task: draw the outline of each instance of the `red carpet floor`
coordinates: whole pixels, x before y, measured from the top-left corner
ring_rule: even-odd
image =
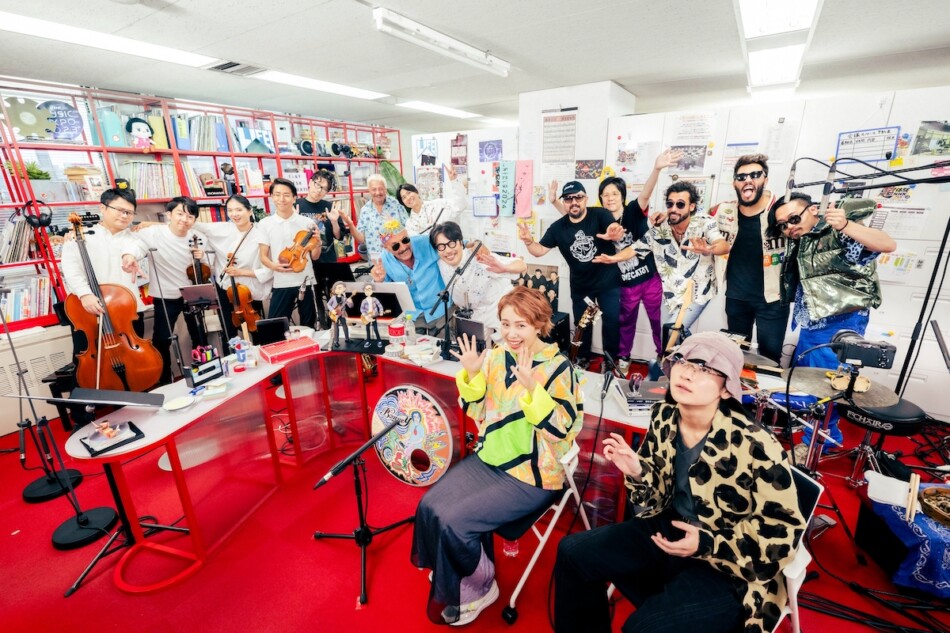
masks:
[[[62,596],[106,540],[66,553],[53,549],[49,540],[54,529],[72,515],[65,497],[34,506],[22,502],[21,491],[38,473],[21,471],[17,454],[0,454],[0,481],[4,481],[0,507],[0,575],[0,632],[115,631],[285,632],[314,631],[446,630],[429,623],[423,611],[428,589],[426,574],[409,564],[411,525],[377,537],[369,548],[369,604],[359,607],[359,549],[350,541],[314,541],[313,530],[350,532],[357,522],[351,473],[347,471],[316,492],[310,488],[349,448],[325,455],[299,470],[285,467],[286,483],[231,535],[194,577],[175,587],[147,595],[127,595],[116,588],[112,575],[118,553],[101,562],[72,598]],[[410,516],[423,492],[400,483],[385,471],[373,453],[369,453],[366,470],[369,483],[369,520],[375,527]],[[814,544],[815,557],[835,574],[866,586],[894,590],[891,584],[873,562],[861,567],[839,526],[822,535]],[[555,549],[549,546],[519,603],[519,620],[512,630],[549,631],[547,597]],[[473,632],[507,630],[500,611],[530,553],[528,537],[524,538],[518,558],[498,560],[498,580],[503,597],[467,629]],[[803,590],[893,620],[900,620],[821,572],[818,579],[807,583]],[[105,478],[94,469],[84,467],[87,479],[76,489],[83,508],[112,504]],[[802,614],[803,630],[843,633],[873,629],[805,610]],[[853,528],[857,513],[858,497],[835,476],[825,477]],[[129,476],[145,482],[155,459],[143,459],[128,468]],[[615,618],[616,630],[632,607],[621,601]],[[850,461],[835,459],[828,472],[850,471]],[[0,437],[0,448],[16,447],[16,435]],[[177,520],[173,512],[156,516],[162,524]],[[28,465],[37,463],[36,455],[29,449]]]

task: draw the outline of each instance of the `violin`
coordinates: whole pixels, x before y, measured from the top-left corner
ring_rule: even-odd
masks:
[[[251,291],[247,286],[237,283],[232,275],[230,278],[231,287],[226,290],[227,297],[232,306],[232,312],[231,317],[232,323],[235,328],[240,328],[243,323],[246,323],[248,331],[252,332],[256,332],[256,323],[261,317],[259,313],[255,310],[252,304],[253,299]],[[229,253],[226,269],[233,264],[235,253]]]
[[[81,216],[74,213],[68,217],[75,233],[76,242],[90,288],[105,310],[103,315],[95,315],[86,311],[80,298],[74,294],[67,296],[65,303],[66,314],[75,329],[83,333],[87,342],[87,348],[77,356],[76,383],[82,388],[136,391],[147,391],[158,383],[162,369],[162,358],[150,341],[137,337],[131,323],[138,318],[136,299],[130,290],[118,284],[98,284],[83,237]]]
[[[193,263],[185,269],[188,277],[194,285],[206,284],[210,282],[211,278],[210,268],[199,260],[201,259],[193,256]],[[191,249],[194,250],[200,248],[200,238],[195,234],[191,240]]]
[[[312,251],[316,250],[320,245],[319,239],[314,239],[315,229],[298,231],[294,238],[294,243],[281,251],[278,257],[278,262],[283,265],[289,266],[293,271],[298,273],[303,271],[306,266],[307,259]]]

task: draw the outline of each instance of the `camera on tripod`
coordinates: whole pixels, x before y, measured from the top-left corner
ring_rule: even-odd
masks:
[[[883,341],[872,342],[865,339],[859,334],[851,330],[841,330],[832,338],[832,347],[836,352],[837,359],[843,363],[858,366],[886,369],[890,369],[894,363],[896,352],[896,346]]]

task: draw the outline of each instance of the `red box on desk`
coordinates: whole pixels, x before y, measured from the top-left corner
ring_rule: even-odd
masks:
[[[310,355],[320,351],[320,346],[310,338],[300,338],[277,342],[261,346],[259,350],[261,358],[268,363],[282,363],[291,360]]]

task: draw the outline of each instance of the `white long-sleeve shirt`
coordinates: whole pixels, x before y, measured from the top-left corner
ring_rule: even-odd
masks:
[[[212,260],[216,284],[226,266],[228,253],[234,253],[234,265],[239,268],[252,269],[255,277],[235,277],[236,282],[249,288],[254,300],[264,301],[270,293],[274,272],[264,267],[260,259],[260,251],[258,237],[260,229],[254,224],[247,233],[241,233],[232,222],[198,222],[192,228],[206,238],[206,244],[214,253]],[[226,274],[218,285],[226,291],[230,287],[230,277]],[[241,248],[237,249],[239,243]]]
[[[408,235],[417,235],[434,224],[437,217],[439,223],[450,221],[457,221],[460,213],[468,207],[468,202],[464,187],[459,179],[454,180],[447,180],[444,185],[445,197],[424,202],[422,207],[418,212],[410,211],[408,219],[405,224]]]
[[[191,241],[196,232],[189,230],[184,237],[175,236],[167,225],[148,227],[132,234],[136,239],[132,240],[130,250],[126,251],[142,261],[150,249],[155,249],[152,259],[155,263],[155,270],[149,270],[150,285],[149,292],[151,296],[172,300],[181,298],[180,287],[193,285],[194,281],[187,276],[186,269],[194,264],[191,249]],[[157,273],[159,281],[154,280]],[[147,267],[143,265],[143,271]]]
[[[133,274],[122,271],[122,255],[129,252],[135,241],[133,234],[127,229],[113,234],[104,226],[100,224],[85,231],[84,238],[86,249],[98,284],[116,284],[126,288],[133,294],[137,303],[137,311],[141,312],[145,309]],[[92,292],[83,264],[78,244],[74,241],[68,241],[63,245],[61,260],[61,269],[64,283],[68,293],[81,297]]]

